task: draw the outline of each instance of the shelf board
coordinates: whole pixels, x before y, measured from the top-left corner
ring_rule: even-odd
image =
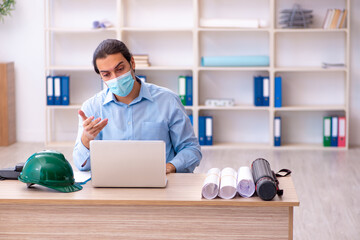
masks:
[[[290,143],[288,144],[283,144],[283,145],[278,147],[274,147],[274,149],[283,150],[346,150],[346,147],[324,147],[322,143]]]
[[[95,29],[91,28],[65,28],[53,27],[51,28],[46,28],[45,30],[50,32],[59,33],[80,33],[78,34],[87,33],[95,33],[112,32],[116,32],[117,30],[117,29],[113,27],[109,28],[99,28]]]
[[[163,71],[170,70],[170,71],[177,70],[191,70],[194,68],[191,66],[157,66],[141,67],[136,67],[136,62],[135,65],[136,70],[157,70],[155,71],[161,70],[165,70]]]
[[[142,27],[122,27],[124,28],[120,28],[120,30],[128,32],[192,32],[193,30],[193,28],[158,28],[154,27],[150,28]]]
[[[270,67],[201,67],[203,66],[197,68],[201,71],[269,71],[270,69]]]
[[[348,32],[348,30],[347,28],[337,29],[332,29],[314,28],[296,29],[286,29],[278,28],[273,31],[276,33],[316,33],[333,32]]]
[[[73,66],[59,65],[55,66],[54,65],[46,67],[46,70],[50,70],[65,71],[94,71],[94,70],[93,66]]]
[[[287,106],[278,108],[274,108],[274,110],[278,112],[283,111],[346,111],[346,107],[343,105],[319,105],[315,106]]]
[[[336,151],[347,150],[347,148],[345,147],[325,147],[320,143],[299,143],[285,144],[281,146],[278,147],[272,146],[268,143],[214,143],[216,144],[210,146],[206,145],[202,145],[200,149],[207,150],[212,149],[216,150],[233,149],[263,149],[284,150],[330,150]]]
[[[60,109],[65,110],[76,109],[80,109],[81,107],[81,105],[75,104],[73,105],[47,105],[46,108],[48,110]]]
[[[58,70],[65,71],[94,71],[94,70],[93,66],[89,65],[90,66],[67,66],[63,65],[63,66],[60,65],[56,66],[52,65],[53,66],[46,67],[46,70],[55,70],[60,71]],[[191,70],[194,68],[191,66],[152,66],[146,67],[140,66],[142,67],[136,67],[135,65],[137,71],[138,70],[154,70],[159,71],[157,70],[162,70],[166,71],[167,70],[171,71],[180,70]]]
[[[268,28],[245,28],[227,27],[223,27],[225,28],[219,27],[220,28],[214,27],[200,27],[197,29],[201,32],[237,32],[270,32],[270,29]]]
[[[219,107],[209,106],[201,105],[197,108],[200,110],[240,110],[249,111],[247,110],[256,111],[268,111],[269,109],[269,107],[258,107],[251,105],[236,106],[226,107]]]
[[[203,145],[202,144],[201,149],[270,149],[271,147],[269,143],[232,143],[228,142],[230,143],[214,143],[214,145]]]
[[[322,68],[321,66],[317,67],[307,67],[303,66],[305,67],[275,67],[275,72],[345,72],[347,71],[347,67],[336,67]]]

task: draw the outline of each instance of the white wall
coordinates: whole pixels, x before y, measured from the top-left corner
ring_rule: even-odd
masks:
[[[11,17],[6,17],[4,23],[0,23],[0,62],[6,62],[13,61],[15,66],[16,111],[17,141],[31,141],[40,142],[45,140],[45,108],[44,59],[44,0],[16,0],[16,8]]]
[[[356,0],[352,0],[351,3],[351,65],[351,69],[350,102],[350,126],[349,141],[350,145],[355,146],[353,145],[360,146],[360,45],[359,47],[360,39],[360,1]]]
[[[44,81],[45,77],[44,72],[44,31],[43,33],[44,21],[43,15],[44,9],[44,0],[17,0],[16,5],[16,10],[12,13],[12,17],[6,17],[5,22],[0,24],[0,62],[15,61],[16,88],[17,140],[25,142],[31,141],[42,142],[45,138],[45,86]],[[360,41],[360,1],[353,0],[351,10],[351,76],[350,119],[350,145],[360,145],[360,51],[358,45]]]

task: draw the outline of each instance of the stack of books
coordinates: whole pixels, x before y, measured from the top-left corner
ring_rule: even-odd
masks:
[[[145,54],[137,54],[133,55],[133,56],[135,63],[136,67],[149,67],[150,65],[149,60],[149,56]]]
[[[326,147],[345,147],[346,145],[346,118],[344,117],[332,116],[327,116],[323,118],[323,146]]]
[[[347,10],[345,9],[342,10],[338,9],[328,9],[324,20],[323,23],[323,28],[326,29],[337,29],[344,28],[347,14]]]

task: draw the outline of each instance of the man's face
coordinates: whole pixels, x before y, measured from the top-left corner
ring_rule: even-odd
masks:
[[[104,81],[107,81],[113,79],[122,75],[126,73],[131,70],[131,67],[129,63],[120,52],[115,54],[112,54],[107,56],[103,58],[96,59],[96,64],[99,70],[101,76]],[[134,61],[132,57],[131,62],[133,67],[134,65]],[[132,75],[134,75],[133,73],[132,71]]]

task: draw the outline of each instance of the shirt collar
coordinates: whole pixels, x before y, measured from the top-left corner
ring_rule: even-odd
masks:
[[[131,105],[141,101],[144,97],[144,99],[148,99],[149,101],[153,102],[153,97],[152,97],[150,92],[146,83],[142,82],[139,78],[136,77],[136,81],[139,81],[141,84],[140,92],[138,97],[133,100],[129,105]],[[114,102],[118,102],[113,93],[108,89],[106,90],[106,94],[103,104],[104,105],[112,101]]]

